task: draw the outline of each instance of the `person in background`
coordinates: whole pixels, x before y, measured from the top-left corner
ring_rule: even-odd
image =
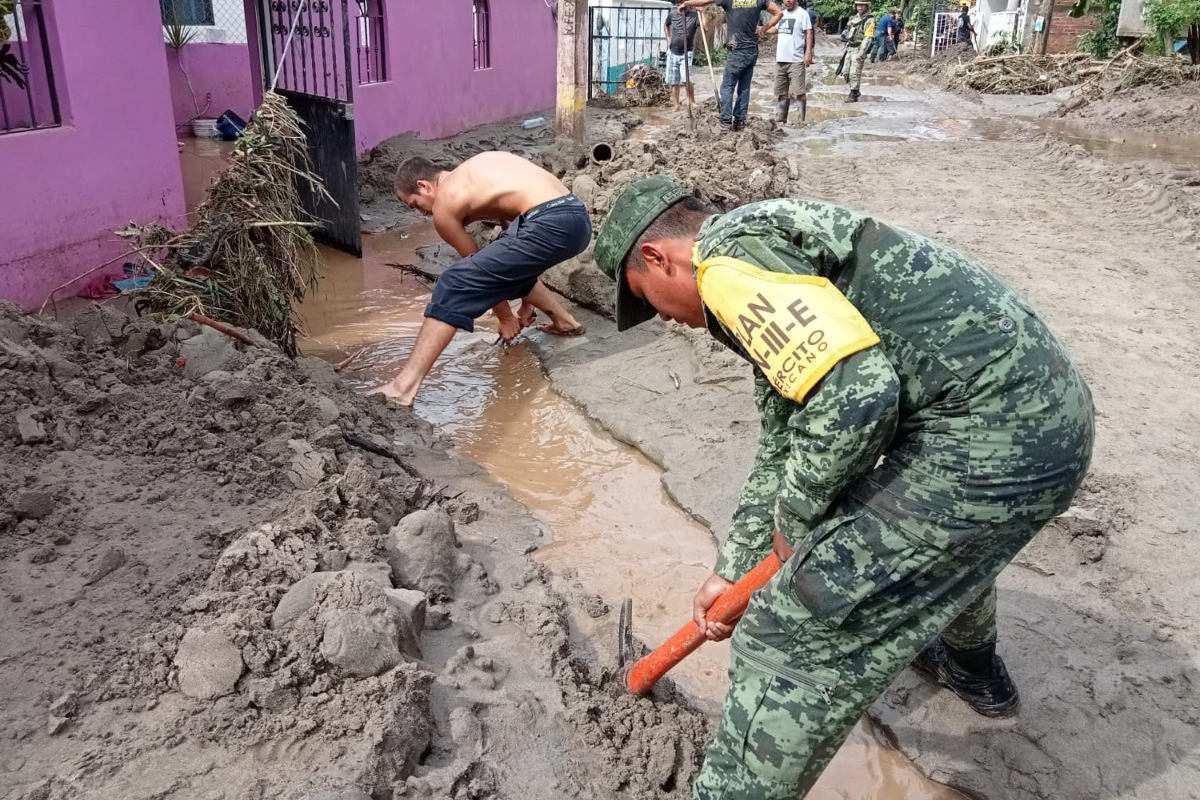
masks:
[[[870,14],[870,0],[856,0],[855,5],[856,14],[848,20],[840,36],[847,46],[846,53],[850,59],[848,77],[850,92],[845,102],[851,103],[859,101],[862,69],[867,55],[873,44],[874,19]]]
[[[695,103],[694,88],[691,79],[691,73],[694,60],[694,41],[700,22],[699,13],[685,5],[684,0],[676,0],[676,10],[669,13],[664,26],[664,35],[667,41],[666,84],[671,87],[673,100],[673,110],[678,111],[680,107],[680,86],[685,83],[687,96],[690,102]]]
[[[720,122],[736,131],[743,129],[749,110],[751,83],[759,52],[758,40],[765,28],[760,23],[761,12],[767,11],[772,15],[767,27],[776,25],[782,16],[781,8],[772,0],[686,0],[685,6],[696,9],[715,4],[724,10],[726,15],[728,56],[723,76],[720,95]]]
[[[905,23],[902,12],[896,9],[893,13],[894,36],[893,38],[893,54],[897,53],[902,40]]]
[[[810,26],[814,33],[818,30],[819,16],[814,4],[813,0],[806,0],[804,6],[808,13],[810,20]]]
[[[776,111],[776,121],[782,124],[786,123],[792,99],[799,100],[800,120],[804,121],[806,114],[807,67],[813,63],[814,35],[808,11],[799,6],[798,0],[783,0],[784,10],[781,20],[765,29],[767,34],[778,33],[775,81],[774,88],[777,102]]]
[[[889,50],[894,33],[894,27],[893,18],[889,12],[885,12],[876,25],[874,39],[870,55],[870,60],[873,64],[877,58],[881,62],[886,61],[889,55]]]
[[[965,46],[965,48],[973,48],[976,33],[970,20],[969,5],[962,2],[959,17],[959,21],[957,33],[957,42]]]

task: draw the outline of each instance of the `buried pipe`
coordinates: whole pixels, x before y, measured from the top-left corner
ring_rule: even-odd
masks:
[[[614,156],[614,152],[613,145],[601,142],[594,145],[591,151],[591,159],[593,163],[598,165],[612,160]]]

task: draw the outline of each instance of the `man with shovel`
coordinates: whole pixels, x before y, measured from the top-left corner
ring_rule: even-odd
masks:
[[[943,245],[845,208],[821,202],[787,199],[755,203],[718,216],[667,177],[650,177],[625,188],[601,228],[594,251],[597,264],[617,282],[616,322],[621,330],[657,316],[707,330],[752,365],[761,424],[757,456],[712,574],[695,597],[695,623],[710,640],[733,636],[729,690],[718,730],[693,789],[696,799],[793,800],[807,793],[861,715],[910,662],[986,716],[1007,716],[1017,710],[1018,693],[996,651],[996,576],[1050,519],[1067,509],[1090,461],[1094,427],[1090,392],[1067,352],[1025,300],[979,263]],[[773,553],[784,565],[751,599],[736,629],[706,620],[708,609],[742,576]]]

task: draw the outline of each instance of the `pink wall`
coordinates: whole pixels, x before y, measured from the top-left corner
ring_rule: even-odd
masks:
[[[158,6],[150,0],[106,0],[99,14],[95,0],[45,0],[64,124],[60,128],[0,135],[0,298],[31,306],[39,305],[51,288],[125,251],[125,244],[110,232],[130,222],[161,220],[178,227],[183,225],[184,203]]]
[[[473,70],[472,0],[383,0],[388,25],[387,56],[389,82],[355,87],[356,135],[360,152],[398,134],[413,131],[425,139],[443,137],[480,124],[547,108],[555,104],[556,70],[556,26],[545,0],[490,0],[491,32],[491,69]]]
[[[180,69],[181,63],[190,78],[198,107],[204,110],[206,93],[211,93],[212,101],[204,117],[215,118],[229,108],[245,119],[256,104],[251,87],[250,50],[246,44],[193,43],[188,45],[178,54],[167,47],[167,60],[175,121],[178,126],[184,124],[197,114],[183,74]]]

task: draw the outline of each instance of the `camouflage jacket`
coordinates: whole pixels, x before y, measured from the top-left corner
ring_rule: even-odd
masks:
[[[798,403],[783,396],[758,369],[755,395],[761,418],[758,451],[714,571],[732,580],[769,554],[774,528],[797,550],[843,497],[853,498],[935,545],[948,546],[990,524],[1022,520],[1046,520],[1066,508],[1090,460],[1093,420],[1090,393],[1068,354],[1025,300],[979,263],[943,245],[841,207],[819,202],[786,199],[755,203],[709,219],[698,232],[696,265],[725,255],[767,272],[827,277],[868,322],[880,342],[840,359]],[[762,363],[745,345],[745,331],[734,331],[713,316],[710,297],[706,299],[710,333],[754,363]]]
[[[863,43],[864,38],[870,38],[869,30],[871,30],[874,19],[872,15],[868,14],[856,14],[847,21],[845,30],[846,32],[846,42],[851,48],[856,47]]]

